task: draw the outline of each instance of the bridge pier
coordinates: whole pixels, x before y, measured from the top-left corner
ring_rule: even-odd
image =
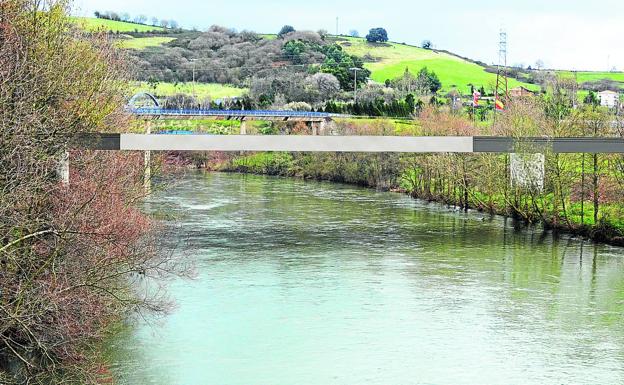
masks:
[[[541,153],[511,153],[509,160],[510,161],[509,168],[510,183],[512,187],[520,187],[538,191],[540,192],[544,190],[545,168],[545,155]]]
[[[241,120],[240,129],[240,135],[246,135],[247,133],[247,124],[246,119],[245,121],[244,118]]]
[[[68,186],[70,177],[69,176],[69,152],[65,151],[62,155],[58,166],[57,173],[63,185]]]
[[[144,186],[144,190],[146,194],[151,194],[151,151],[147,150],[148,151],[144,151],[144,178],[143,182]],[[146,133],[147,135],[151,134],[151,121],[146,119]]]
[[[319,135],[319,126],[318,122],[311,121],[311,135],[315,136],[318,135]]]
[[[328,121],[325,119],[318,121],[310,121],[311,133],[311,135],[315,136],[320,135],[326,135],[327,133],[327,125]]]

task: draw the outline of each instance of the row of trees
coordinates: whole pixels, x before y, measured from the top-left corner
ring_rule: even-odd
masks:
[[[403,99],[394,99],[390,101],[386,101],[382,98],[378,98],[368,101],[360,101],[352,103],[338,103],[331,101],[327,102],[324,108],[318,110],[322,112],[379,117],[385,116],[388,117],[403,117],[408,118],[413,116],[421,111],[425,104],[421,99],[416,99],[413,94],[409,94]]]
[[[620,220],[624,204],[621,198],[624,187],[622,162],[624,158],[620,155],[576,154],[556,154],[546,151],[544,155],[544,182],[538,180],[540,173],[532,174],[531,178],[510,181],[510,156],[495,154],[471,155],[415,156],[405,157],[406,170],[401,177],[413,196],[441,201],[467,208],[476,208],[490,212],[509,214],[530,222],[543,222],[549,226],[566,228],[575,231],[580,231],[598,238],[619,242],[624,227]],[[445,114],[435,110],[427,110],[420,116],[424,135],[492,135],[517,137],[536,136],[623,136],[606,111],[593,106],[575,110],[568,109],[564,101],[556,98],[529,99],[511,104],[508,110],[498,118],[495,126],[491,128],[478,128],[462,117]],[[536,150],[527,145],[519,144],[516,150],[519,158],[527,162],[523,167],[541,167],[529,153]]]
[[[97,18],[119,21],[121,21],[143,25],[147,25],[148,20],[150,20],[152,26],[159,26],[165,28],[177,29],[179,25],[177,21],[172,19],[160,19],[156,17],[147,18],[149,17],[143,14],[132,17],[129,13],[125,12],[119,13],[112,11],[106,11],[102,12],[98,11],[94,11],[94,16]]]
[[[378,27],[376,28],[371,28],[369,32],[366,36],[367,41],[373,43],[382,43],[388,41],[388,36],[387,32],[385,28]],[[286,35],[292,32],[296,31],[294,27],[290,25],[284,25],[277,34],[278,38],[281,38]],[[356,37],[360,36],[358,30],[349,30],[349,36]]]

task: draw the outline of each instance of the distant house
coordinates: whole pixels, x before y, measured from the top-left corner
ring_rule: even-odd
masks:
[[[603,106],[610,108],[614,108],[618,105],[619,99],[619,93],[614,91],[608,90],[597,93],[600,100],[600,105]]]
[[[522,86],[519,86],[509,90],[509,95],[513,98],[526,97],[535,95],[535,92],[528,89]]]

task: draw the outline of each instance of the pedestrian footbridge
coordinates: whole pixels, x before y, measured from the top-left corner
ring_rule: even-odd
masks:
[[[520,138],[476,136],[383,136],[285,135],[217,135],[197,134],[183,135],[161,134],[86,134],[80,136],[77,142],[79,147],[103,150],[150,151],[279,151],[302,152],[384,152],[407,153],[507,153],[522,152],[543,153],[547,152],[560,153],[624,153],[624,138]]]

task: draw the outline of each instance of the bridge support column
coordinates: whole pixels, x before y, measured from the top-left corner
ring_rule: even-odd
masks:
[[[545,170],[545,158],[544,154],[538,153],[532,153],[528,154],[524,153],[510,153],[510,159],[509,171],[510,177],[510,183],[512,187],[520,187],[542,192],[544,188]]]
[[[63,185],[67,186],[69,183],[69,152],[65,151],[62,155],[60,162],[58,166],[57,173]]]
[[[242,121],[241,119],[240,130],[240,135],[246,135],[247,133],[247,122],[243,119]]]
[[[319,123],[317,122],[312,121],[311,124],[311,134],[314,136],[319,135]]]
[[[146,194],[151,194],[151,151],[147,150],[149,151],[144,151],[144,181],[143,179],[144,186],[144,190]],[[146,120],[146,134],[151,134],[151,121]]]
[[[319,125],[319,135],[326,135],[327,133],[327,120],[322,120]]]

